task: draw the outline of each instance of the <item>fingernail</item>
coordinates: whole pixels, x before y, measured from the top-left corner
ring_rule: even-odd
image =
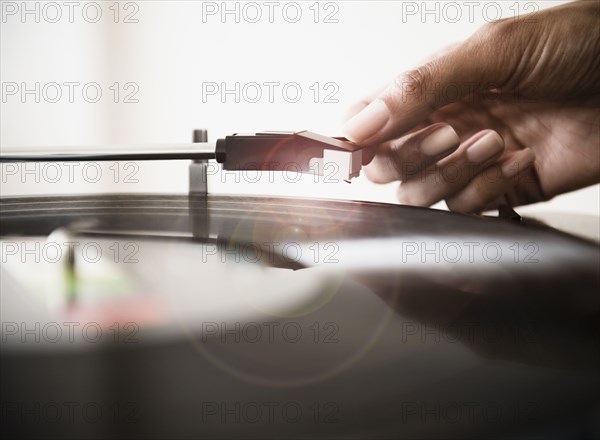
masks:
[[[469,161],[480,163],[485,161],[493,157],[503,151],[504,147],[504,143],[501,137],[495,132],[490,132],[479,139],[472,145],[467,148],[466,155]]]
[[[383,127],[387,122],[389,118],[389,111],[385,103],[381,99],[376,99],[360,112],[349,120],[343,127],[343,131],[346,137],[352,141],[356,142],[360,142],[370,137]]]
[[[457,134],[453,128],[449,126],[444,126],[438,129],[437,129],[427,136],[420,144],[420,148],[423,153],[429,156],[437,156],[449,150],[458,146],[460,142],[460,140]]]

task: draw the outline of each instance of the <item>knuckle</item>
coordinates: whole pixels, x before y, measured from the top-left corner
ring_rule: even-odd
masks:
[[[390,108],[396,109],[399,105],[404,104],[408,101],[418,99],[423,96],[423,92],[428,89],[433,77],[433,68],[430,62],[415,69],[406,71],[395,77],[383,98]]]
[[[401,86],[403,90],[410,89],[420,91],[424,89],[430,82],[432,75],[430,63],[427,63],[417,68],[405,72],[397,77],[395,83],[396,87]]]
[[[427,71],[423,65],[419,67],[405,72],[401,77],[406,84],[415,88],[422,88],[426,85],[427,81]]]

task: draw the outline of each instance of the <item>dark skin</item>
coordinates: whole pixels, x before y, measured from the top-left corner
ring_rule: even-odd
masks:
[[[415,70],[401,74],[381,93],[358,104],[353,113],[358,113],[370,104],[373,109],[348,122],[345,127],[346,136],[367,148],[367,176],[378,184],[399,180],[398,198],[402,203],[427,206],[444,199],[451,210],[462,212],[478,212],[494,208],[507,201],[514,206],[547,200],[557,195],[600,182],[600,1],[577,1],[528,15],[487,24],[465,42],[442,53]],[[423,147],[427,136],[447,126],[453,127],[444,136],[436,138],[440,145]],[[475,156],[472,145],[485,144]]]

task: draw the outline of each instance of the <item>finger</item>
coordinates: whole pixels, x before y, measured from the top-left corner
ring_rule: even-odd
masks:
[[[426,168],[456,150],[460,143],[459,137],[451,126],[439,122],[402,138],[381,145],[372,161],[365,169],[367,177],[375,183],[386,183],[398,180],[403,180]]]
[[[535,160],[535,154],[531,149],[527,149],[516,152],[502,159],[472,179],[466,187],[446,200],[447,205],[450,210],[458,212],[473,213],[478,213],[488,209],[497,208],[500,201],[504,199],[503,195],[509,192],[518,182],[519,178],[531,168]]]
[[[481,90],[485,84],[500,83],[506,75],[506,67],[497,55],[497,50],[490,50],[494,39],[479,35],[477,38],[471,38],[456,48],[427,63],[416,69],[401,74],[384,91],[344,125],[343,130],[347,138],[362,145],[377,145],[401,135],[426,118],[430,113],[447,104],[458,101],[467,95]]]
[[[449,198],[467,185],[472,178],[484,170],[501,157],[504,151],[504,141],[498,133],[492,130],[486,130],[476,134],[465,142],[451,155],[442,159],[433,166],[413,176],[402,182],[398,189],[398,199],[400,203],[419,206],[429,206],[443,199]]]

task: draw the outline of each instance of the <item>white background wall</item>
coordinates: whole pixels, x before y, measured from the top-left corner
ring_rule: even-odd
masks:
[[[0,78],[3,86],[0,123],[0,140],[2,149],[35,146],[51,148],[61,145],[172,143],[189,142],[193,128],[208,128],[211,140],[236,132],[307,129],[324,134],[338,135],[345,110],[355,101],[440,48],[464,38],[500,13],[504,17],[559,4],[563,2],[372,2],[271,2],[274,13],[270,23],[269,2],[199,2],[190,1],[74,2],[72,18],[66,2],[2,2]],[[55,169],[32,168],[29,174],[2,165],[2,194],[117,191],[124,192],[149,191],[180,192],[187,191],[187,164],[179,162],[169,164],[141,163],[138,170],[119,165],[119,176],[104,163],[101,177],[95,183],[95,168],[85,177],[80,167],[69,176],[69,169],[62,167],[59,179]],[[209,183],[213,192],[280,194],[394,201],[395,184],[376,186],[361,176],[350,185],[313,183],[313,176],[278,178],[272,184],[266,176],[253,184],[254,176],[237,182],[234,175],[214,175]],[[535,211],[563,211],[598,215],[600,192],[597,185],[529,208]],[[233,96],[203,96],[203,82],[235,84],[278,82],[272,103],[268,101],[267,86],[262,86],[263,98],[256,103]],[[97,103],[86,102],[82,95],[82,85],[93,82],[99,84],[103,95]],[[303,97],[296,103],[288,102],[281,92],[283,84],[299,83]],[[32,88],[40,82],[39,103],[34,95],[10,94],[10,82]],[[61,85],[62,98],[53,104],[55,88],[47,85],[45,97],[42,88],[52,81]],[[121,90],[116,104],[110,86],[118,81]],[[72,103],[65,82],[77,82]],[[319,82],[321,91],[316,103],[310,86]],[[136,88],[135,103],[123,103],[123,99]],[[126,175],[134,170],[137,183],[126,182]],[[222,8],[240,11],[222,17]],[[325,93],[333,91],[332,102],[325,102]],[[303,16],[293,24],[297,9]],[[37,13],[22,14],[24,7]],[[257,10],[263,15],[254,24]],[[97,10],[103,14],[96,22]],[[115,9],[120,13],[115,24]]]

